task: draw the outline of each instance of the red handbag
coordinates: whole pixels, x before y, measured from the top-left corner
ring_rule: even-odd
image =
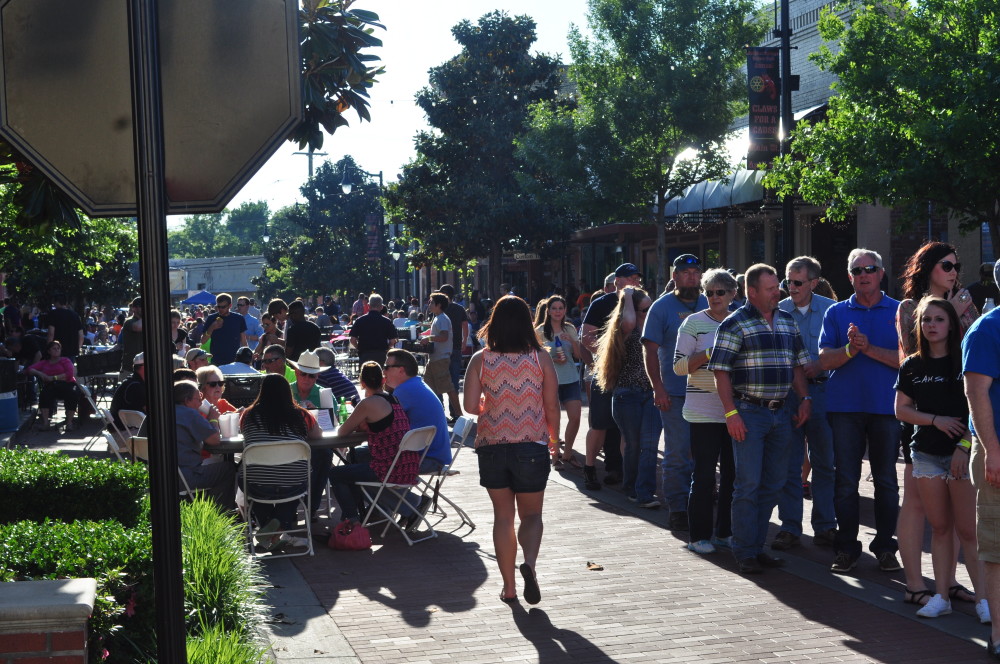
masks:
[[[328,542],[328,546],[333,549],[338,550],[366,550],[371,548],[372,542],[369,530],[364,526],[360,524],[356,524],[346,518],[332,530]]]

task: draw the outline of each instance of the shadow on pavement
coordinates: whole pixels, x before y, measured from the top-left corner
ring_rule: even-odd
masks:
[[[525,609],[524,605],[519,602],[510,605],[515,625],[521,633],[537,650],[539,664],[549,664],[583,662],[590,664],[612,663],[617,662],[579,633],[568,629],[556,627],[544,610],[536,608]]]

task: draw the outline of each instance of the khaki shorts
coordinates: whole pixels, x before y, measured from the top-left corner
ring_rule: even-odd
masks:
[[[980,560],[991,563],[1000,563],[1000,488],[985,481],[985,450],[975,435],[972,439],[971,470],[972,482],[976,490],[976,527],[978,543],[978,551]]]
[[[424,381],[436,395],[446,394],[454,389],[450,374],[450,358],[445,358],[428,362],[425,368],[423,376]]]

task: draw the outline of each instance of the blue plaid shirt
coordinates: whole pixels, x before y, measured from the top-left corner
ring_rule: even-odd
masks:
[[[773,313],[773,327],[768,325],[761,312],[748,302],[726,318],[718,328],[710,362],[707,368],[711,371],[725,371],[730,373],[733,389],[737,392],[765,400],[774,400],[786,398],[792,386],[795,367],[807,365],[811,361],[797,326],[791,315],[777,308]]]

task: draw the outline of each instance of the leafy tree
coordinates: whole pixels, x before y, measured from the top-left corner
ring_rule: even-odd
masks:
[[[255,255],[263,253],[265,246],[263,236],[269,221],[270,212],[266,202],[260,201],[253,203],[245,203],[235,209],[222,213],[193,215],[185,218],[181,228],[168,232],[168,255],[172,258],[203,258],[244,255]]]
[[[756,3],[752,0],[591,0],[587,21],[594,38],[585,38],[577,28],[570,32],[570,46],[573,62],[568,76],[576,86],[577,107],[556,109],[540,106],[533,109],[531,132],[520,142],[519,156],[538,170],[531,191],[586,217],[590,222],[657,220],[655,211],[692,184],[711,178],[721,178],[731,171],[721,146],[732,122],[745,107],[745,81],[740,68],[745,62],[744,45],[757,43],[765,32],[765,24],[750,19]],[[659,257],[658,282],[664,283],[663,225],[658,223]]]
[[[347,156],[334,165],[327,163],[320,166],[315,175],[301,190],[307,202],[305,206],[292,206],[279,211],[271,221],[270,238],[264,251],[267,264],[261,277],[253,281],[265,298],[276,297],[290,298],[340,292],[356,293],[382,287],[388,275],[388,268],[384,250],[386,238],[381,219],[383,212],[379,198],[379,185],[364,174],[351,157]],[[368,247],[367,223],[369,216],[375,216],[379,221],[380,261],[367,261]],[[343,194],[340,186],[346,169],[354,184],[351,194]]]
[[[349,122],[342,115],[353,107],[360,120],[370,120],[368,92],[384,69],[368,64],[378,61],[379,57],[364,51],[383,45],[374,35],[374,28],[384,28],[375,12],[352,8],[356,0],[304,0],[299,11],[303,88],[304,119],[288,139],[311,151],[322,148],[325,131],[331,134]],[[82,215],[70,198],[5,141],[0,140],[0,185],[5,185],[14,191],[16,207],[1,223],[11,232],[30,230],[46,235],[59,225],[78,230],[82,227]]]
[[[988,222],[994,247],[1000,247],[1000,113],[1000,4],[991,0],[887,0],[853,7],[850,25],[833,13],[826,13],[818,24],[822,38],[840,43],[837,50],[826,48],[812,57],[820,66],[838,76],[826,119],[793,132],[792,153],[776,161],[763,182],[783,196],[798,194],[811,203],[828,205],[826,218],[842,220],[861,202],[901,207],[909,220],[925,217],[928,202],[949,208],[961,217],[964,229],[973,230]]]
[[[530,249],[566,232],[562,221],[524,192],[516,176],[522,168],[514,158],[514,140],[526,130],[529,105],[542,100],[552,100],[559,85],[557,62],[548,56],[528,53],[535,40],[535,22],[527,16],[512,17],[499,11],[483,15],[476,24],[464,20],[451,30],[462,49],[460,54],[430,71],[429,86],[418,92],[417,101],[433,130],[419,133],[415,140],[417,157],[406,166],[400,182],[390,186],[386,197],[391,214],[405,225],[409,239],[416,239],[420,248],[411,255],[412,262],[455,266],[484,255],[489,257],[491,292],[498,293],[501,276],[500,267],[503,251],[518,248]]]

